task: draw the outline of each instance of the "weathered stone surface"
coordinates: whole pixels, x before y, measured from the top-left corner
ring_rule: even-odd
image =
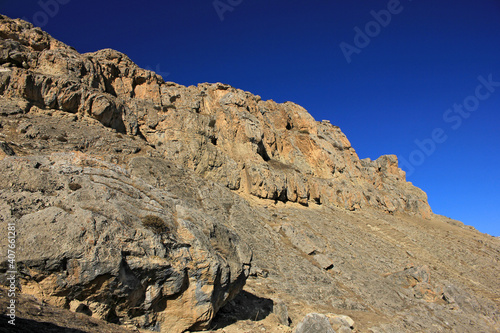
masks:
[[[289,326],[290,324],[288,312],[288,309],[284,301],[283,301],[279,299],[275,299],[274,301],[273,299],[273,312],[276,316],[280,324],[283,325]]]
[[[345,331],[347,332],[351,332],[354,327],[354,320],[350,317],[345,315],[327,314],[326,315],[329,320],[330,324],[335,331],[340,333],[341,332]]]
[[[404,172],[398,168],[396,156],[384,156],[375,161],[360,161],[344,134],[336,127],[327,122],[317,122],[302,107],[290,102],[279,104],[220,83],[186,87],[170,82],[165,83],[159,75],[138,67],[124,54],[108,49],[82,55],[26,23],[2,17],[1,21],[5,47],[10,53],[0,61],[11,66],[1,73],[0,89],[6,98],[24,98],[30,105],[45,109],[57,109],[84,117],[91,117],[120,132],[141,136],[158,148],[165,158],[176,161],[206,178],[223,184],[231,189],[245,192],[257,197],[272,200],[297,202],[306,206],[311,203],[328,204],[351,210],[372,207],[391,213],[398,211],[410,212],[429,217],[430,212],[425,193],[406,182]],[[19,65],[20,60],[27,61],[28,69]]]
[[[306,315],[302,321],[298,324],[294,332],[295,333],[335,333],[335,332],[330,324],[328,317],[322,314],[315,313],[311,313]]]
[[[37,297],[53,305],[65,307],[105,320],[168,332],[181,332],[187,328],[206,328],[218,309],[241,290],[249,273],[252,251],[234,232],[214,217],[201,212],[200,202],[191,202],[175,198],[169,190],[160,188],[174,181],[169,178],[175,175],[177,180],[184,173],[164,161],[147,158],[131,159],[129,170],[79,153],[69,153],[35,157],[9,157],[0,161],[0,202],[11,210],[3,211],[2,220],[6,222],[16,221],[17,230],[18,268],[22,274],[21,284],[23,292]],[[28,210],[13,206],[9,201],[14,195],[23,200],[39,197],[42,202],[36,207],[31,204]],[[183,190],[190,189],[196,193],[202,184],[186,176],[183,183]],[[157,181],[163,184],[153,188]]]
[[[1,141],[0,142],[0,159],[4,158],[6,156],[11,156],[15,155],[15,153],[8,143]]]
[[[332,259],[327,256],[323,254],[315,254],[313,257],[314,259],[323,269],[328,270],[333,268],[334,267],[334,263]]]
[[[19,228],[20,287],[46,304],[51,303],[79,312],[121,323],[123,327],[140,327],[157,331],[207,328],[218,333],[260,332],[291,333],[307,313],[316,312],[353,316],[358,332],[500,331],[499,291],[500,239],[484,235],[458,221],[431,214],[424,193],[406,182],[394,156],[384,156],[376,160],[359,160],[341,130],[326,121],[316,123],[304,109],[290,102],[278,104],[220,83],[187,87],[164,81],[154,73],[139,68],[125,55],[109,49],[82,55],[28,24],[1,17],[0,44],[0,141],[7,143],[17,156],[0,156],[0,222],[17,221]],[[286,305],[291,328],[278,318],[279,299]],[[1,258],[0,273],[5,272],[5,257]],[[235,296],[249,273],[244,290]],[[343,324],[338,331],[353,330]],[[220,307],[219,317],[210,321]],[[30,318],[46,318],[43,313]]]
[[[90,333],[138,333],[138,328],[121,326],[91,317],[81,313],[77,313],[57,307],[52,306],[30,295],[16,294],[16,315],[15,326],[6,323],[10,318],[6,316],[8,312],[7,308],[10,302],[7,291],[0,288],[0,317],[2,321],[0,325],[0,331],[11,333],[29,333],[33,332],[44,333],[64,332],[79,333],[83,332]]]
[[[281,232],[283,232],[293,245],[302,251],[306,254],[311,255],[319,250],[318,244],[315,240],[314,236],[308,234],[302,231],[301,231],[289,224],[285,224],[281,226]]]

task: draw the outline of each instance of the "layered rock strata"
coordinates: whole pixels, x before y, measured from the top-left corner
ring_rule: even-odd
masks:
[[[5,112],[26,112],[35,107],[43,110],[56,109],[75,115],[79,118],[90,117],[119,132],[140,137],[156,148],[165,158],[176,162],[206,178],[224,185],[231,189],[248,193],[256,197],[285,202],[328,204],[351,210],[373,207],[390,212],[409,212],[428,217],[431,213],[425,193],[405,181],[405,173],[399,169],[395,155],[383,156],[376,160],[360,160],[346,137],[339,128],[326,121],[318,122],[303,108],[291,102],[280,104],[220,83],[185,87],[171,82],[166,82],[153,72],[139,68],[124,54],[108,49],[82,55],[28,23],[3,17],[1,21],[2,53],[0,57],[0,92],[4,99],[14,99],[15,108]]]

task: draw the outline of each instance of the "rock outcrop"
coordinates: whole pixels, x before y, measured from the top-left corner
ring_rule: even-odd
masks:
[[[322,314],[315,313],[311,313],[306,315],[304,319],[298,324],[296,329],[295,329],[294,333],[336,333],[331,326],[327,316]]]
[[[390,212],[401,211],[429,217],[431,213],[425,193],[406,182],[404,172],[399,169],[395,155],[383,156],[375,161],[367,159],[360,161],[348,140],[339,128],[326,121],[318,122],[303,108],[291,102],[280,104],[270,101],[262,101],[260,97],[224,84],[203,84],[187,87],[165,81],[153,72],[139,68],[125,54],[109,49],[81,55],[73,49],[52,39],[40,30],[20,21],[11,20],[3,17],[1,34],[2,43],[0,91],[6,99],[20,99],[29,104],[24,108],[56,109],[82,117],[90,117],[119,132],[142,137],[157,148],[165,158],[176,162],[206,178],[260,198],[286,202],[329,204],[351,210],[372,207]]]
[[[242,289],[249,272],[252,251],[238,236],[214,216],[203,211],[203,205],[217,205],[214,199],[199,197],[200,202],[192,200],[205,185],[193,180],[175,167],[162,160],[140,157],[131,160],[128,170],[78,153],[62,153],[47,156],[6,158],[0,161],[1,216],[4,222],[14,222],[18,231],[16,248],[19,254],[17,258],[23,291],[49,303],[113,322],[170,332],[206,327],[220,307],[235,296]],[[169,187],[182,178],[183,186],[175,189]],[[183,200],[189,190],[194,192],[190,200]]]
[[[227,85],[206,83],[187,87],[165,81],[153,72],[139,68],[126,55],[110,49],[81,54],[26,22],[0,16],[0,224],[16,223],[17,285],[22,299],[32,299],[41,312],[32,313],[19,307],[20,319],[43,318],[43,309],[58,307],[89,316],[90,326],[102,319],[133,329],[178,332],[209,329],[219,333],[261,332],[290,333],[319,325],[320,329],[347,332],[497,332],[500,328],[500,240],[431,212],[425,193],[407,182],[393,155],[360,160],[341,130],[327,121],[316,122],[303,108],[291,102],[275,103]],[[0,273],[6,272],[6,256],[0,258]],[[0,304],[6,304],[5,293],[0,292]],[[7,237],[0,239],[2,249],[6,248]],[[114,325],[101,329],[115,331]]]

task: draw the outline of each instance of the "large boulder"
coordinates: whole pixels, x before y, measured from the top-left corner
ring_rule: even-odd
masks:
[[[113,322],[168,332],[179,332],[207,327],[219,308],[236,295],[243,287],[249,272],[252,253],[249,248],[224,221],[203,211],[203,205],[216,200],[200,197],[199,189],[203,187],[203,181],[185,175],[183,171],[161,160],[146,158],[133,158],[128,169],[78,153],[64,153],[35,157],[7,157],[0,161],[0,215],[4,223],[15,222],[17,233],[16,248],[21,290],[51,304],[67,308]],[[168,190],[168,186],[183,178],[182,186]]]

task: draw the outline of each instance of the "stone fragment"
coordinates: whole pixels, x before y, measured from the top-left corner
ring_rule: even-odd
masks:
[[[294,333],[335,333],[334,329],[333,329],[327,316],[322,314],[314,313],[308,313],[302,320],[295,329]]]
[[[354,320],[348,316],[344,315],[330,314],[325,314],[328,318],[333,329],[337,332],[339,332],[343,330],[347,330],[350,332],[354,327]]]
[[[288,238],[293,245],[306,254],[311,255],[319,250],[317,246],[313,242],[313,241],[304,234],[291,225],[289,224],[283,224],[280,229]]]
[[[323,254],[317,254],[313,255],[314,260],[325,270],[329,270],[333,268],[334,267],[334,263],[332,259],[330,259],[327,255]]]

